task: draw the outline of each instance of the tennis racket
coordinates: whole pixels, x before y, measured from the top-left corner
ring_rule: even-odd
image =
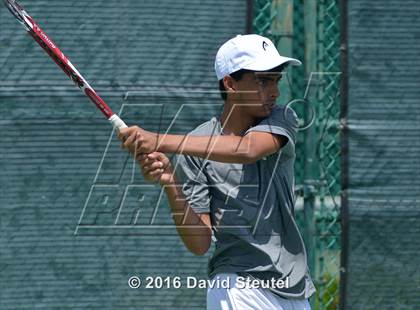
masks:
[[[29,34],[46,52],[57,64],[64,72],[83,92],[96,106],[105,116],[117,130],[128,127],[109,107],[83,77],[64,54],[58,47],[29,15],[15,0],[3,0],[9,10],[15,17],[25,28]]]

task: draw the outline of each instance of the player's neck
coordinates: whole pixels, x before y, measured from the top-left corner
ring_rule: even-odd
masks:
[[[220,119],[223,134],[228,135],[234,135],[241,136],[251,127],[255,124],[256,119],[248,115],[244,115],[241,111],[241,109],[233,109],[231,105],[225,103]]]

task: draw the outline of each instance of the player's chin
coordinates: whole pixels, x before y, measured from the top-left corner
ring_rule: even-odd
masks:
[[[270,115],[274,109],[274,106],[272,105],[262,105],[261,110],[260,108],[261,113],[260,117],[266,117]]]
[[[249,110],[249,112],[253,117],[260,118],[264,118],[269,116],[273,110],[274,108],[272,105],[260,104],[253,106],[253,108]]]

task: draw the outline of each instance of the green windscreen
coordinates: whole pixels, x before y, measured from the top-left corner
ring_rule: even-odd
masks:
[[[348,2],[348,62],[349,67],[348,120],[348,173],[349,187],[347,192],[349,217],[348,221],[347,268],[346,272],[347,286],[345,293],[346,309],[418,309],[420,304],[418,255],[420,251],[418,239],[420,232],[420,107],[419,103],[420,93],[420,3],[416,1],[370,1],[354,0]]]
[[[0,5],[0,179],[0,309],[204,309],[206,289],[187,287],[186,278],[206,279],[208,254],[201,257],[193,255],[184,247],[174,228],[167,203],[158,186],[144,181],[136,164],[119,148],[120,144],[111,127],[101,114],[27,34],[4,6]],[[219,113],[222,104],[213,67],[215,53],[223,42],[246,29],[246,3],[241,0],[194,1],[190,0],[154,1],[92,1],[34,0],[21,3],[116,113],[120,113],[126,122],[161,132],[185,133]],[[139,289],[129,288],[128,281],[134,275],[144,280]],[[177,288],[175,277],[181,277],[181,287]],[[148,275],[154,282],[146,289]]]

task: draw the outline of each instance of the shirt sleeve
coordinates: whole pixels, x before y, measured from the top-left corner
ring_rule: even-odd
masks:
[[[298,119],[296,114],[292,108],[284,106],[277,106],[268,117],[264,119],[259,123],[255,126],[248,129],[246,133],[253,131],[258,131],[267,132],[279,135],[284,136],[294,145],[296,141],[296,136],[298,125]]]
[[[182,184],[182,190],[191,208],[197,213],[210,213],[210,198],[208,180],[202,168],[202,164],[197,158],[184,155],[175,155],[173,158],[173,163],[175,167],[176,174]]]

